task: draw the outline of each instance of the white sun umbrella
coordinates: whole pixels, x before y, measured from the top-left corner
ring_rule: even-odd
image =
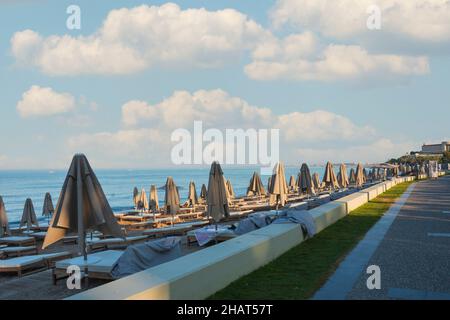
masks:
[[[297,192],[298,190],[298,189],[295,177],[292,175],[290,176],[289,185],[289,191],[293,193]]]
[[[172,215],[172,226],[173,224],[174,216],[178,213],[180,206],[180,198],[179,194],[178,189],[172,177],[168,177],[166,181],[165,190],[165,203],[166,213]]]
[[[2,237],[11,235],[10,229],[9,226],[8,219],[4,203],[2,198],[0,195],[0,237]]]
[[[247,196],[262,196],[266,195],[266,192],[263,185],[260,177],[258,173],[254,172],[247,189]]]
[[[146,192],[144,188],[142,188],[139,198],[138,204],[137,205],[137,209],[140,210],[145,211],[149,209],[149,204]]]
[[[320,178],[318,173],[316,171],[312,176],[312,180],[314,187],[315,190],[320,191],[322,188],[322,183],[320,182]]]
[[[87,274],[88,257],[86,247],[86,233],[91,232],[96,230],[101,232],[105,235],[110,235],[123,238],[124,234],[113,213],[100,184],[85,155],[81,154],[76,154],[73,158],[62,188],[61,192],[42,247],[43,249],[55,243],[69,234],[78,233],[78,241],[80,252],[84,260],[84,269]],[[88,262],[94,262],[98,260],[93,259]]]
[[[276,205],[276,210],[278,210],[279,205],[283,206],[286,204],[287,200],[288,188],[286,180],[285,173],[284,165],[282,162],[278,162],[275,167],[271,179],[271,184],[269,190],[270,197],[269,200],[269,205]]]
[[[338,182],[342,189],[343,188],[348,188],[349,184],[349,179],[347,173],[347,169],[345,164],[341,164],[337,179],[338,179]]]
[[[226,185],[224,181],[223,172],[219,163],[215,161],[211,165],[209,176],[207,194],[207,215],[213,219],[216,224],[216,230],[217,228],[217,223],[224,217],[228,217],[230,213],[229,210],[229,201],[227,193],[228,193]]]
[[[155,185],[151,185],[150,190],[149,205],[149,209],[155,212],[159,210],[159,202],[158,198],[157,189]]]
[[[333,165],[330,163],[332,162],[327,162],[322,182],[325,186],[327,188],[331,191],[339,188],[339,184],[338,183],[337,178],[334,172]]]
[[[153,211],[153,217],[154,223],[156,220],[156,213],[159,209],[159,202],[158,198],[157,189],[155,185],[151,185],[150,189],[149,202],[149,211],[150,209],[152,213]]]
[[[190,206],[191,206],[194,208],[198,203],[198,199],[197,195],[196,188],[194,181],[191,181],[189,185],[188,199],[187,199]]]
[[[235,193],[231,182],[229,179],[226,181],[226,185],[227,187],[228,193],[231,199],[235,198]]]
[[[355,185],[357,188],[361,188],[363,185],[365,181],[364,175],[364,171],[363,167],[361,163],[358,163],[356,170],[356,178]]]

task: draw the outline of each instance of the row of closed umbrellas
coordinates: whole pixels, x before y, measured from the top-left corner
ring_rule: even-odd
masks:
[[[357,165],[356,170],[352,168],[348,176],[345,163],[340,165],[340,170],[336,176],[332,165],[329,161],[326,166],[324,175],[322,181],[317,173],[311,174],[307,163],[302,164],[300,171],[297,177],[291,176],[288,185],[286,182],[284,164],[278,163],[274,169],[273,175],[269,177],[266,191],[259,175],[255,172],[250,180],[246,195],[249,197],[254,196],[264,196],[270,194],[270,203],[279,203],[284,205],[286,201],[288,193],[293,192],[303,193],[312,195],[322,189],[335,190],[341,188],[346,188],[352,185],[360,188],[368,179],[375,180],[381,179],[387,174],[374,169],[369,175],[360,163]],[[156,185],[152,185],[150,189],[149,201],[145,189],[142,189],[140,193],[136,186],[133,191],[133,200],[134,204],[137,209],[156,211],[159,210],[159,205]],[[165,186],[165,198],[164,203],[167,213],[172,214],[176,214],[180,207],[180,197],[178,189],[172,177],[168,177]],[[198,204],[202,204],[206,203],[207,197],[207,187],[203,184],[201,189],[200,198],[198,198],[195,184],[192,180],[189,185],[189,189],[186,205],[193,207]],[[231,182],[223,177],[225,185],[225,194],[229,202],[235,195]]]
[[[33,225],[38,226],[38,220],[36,216],[34,206],[32,200],[27,197],[24,207],[22,215],[19,226],[20,229],[25,225],[28,231]],[[1,196],[0,197],[0,237],[11,234],[9,226],[8,217],[6,212],[5,205]],[[42,216],[49,218],[53,214],[54,210],[52,199],[50,193],[46,193],[45,195],[43,207],[42,212]]]
[[[77,154],[73,158],[66,177],[43,244],[43,249],[63,238],[67,233],[78,233],[78,241],[82,255],[87,259],[87,255],[85,243],[85,237],[87,230],[97,230],[103,233],[119,237],[124,237],[124,233],[116,219],[98,180],[87,159],[83,154]],[[206,200],[207,214],[216,222],[229,215],[229,200],[234,194],[231,183],[224,178],[223,172],[219,163],[213,162],[210,169],[208,187],[202,187],[201,199]],[[274,169],[273,175],[269,178],[268,189],[270,203],[283,205],[287,202],[288,186],[286,182],[284,164],[278,163]],[[165,202],[168,212],[173,214],[178,211],[180,205],[178,189],[170,176],[166,182]],[[317,176],[311,176],[305,163],[300,170],[297,186],[303,192],[312,193],[317,186]],[[328,162],[322,183],[325,187],[336,188],[341,184],[346,184],[346,170],[341,166],[339,177],[340,183],[334,173],[332,164]],[[259,176],[256,172],[252,177],[246,195],[263,195],[267,194]],[[140,201],[144,202],[143,206],[157,206],[158,202],[156,189],[153,185],[150,191],[150,202],[145,203],[145,198],[141,191]],[[25,216],[32,215],[31,219],[25,218],[24,222],[36,220],[31,200],[27,200]],[[355,174],[356,185],[361,185],[364,180],[364,175],[362,165],[358,165]],[[198,200],[195,194],[195,184],[191,183],[193,197],[188,200],[194,203]],[[353,180],[351,175],[349,181]],[[136,197],[139,192],[135,192]]]

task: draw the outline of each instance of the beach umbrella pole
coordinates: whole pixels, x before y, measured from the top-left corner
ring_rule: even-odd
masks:
[[[82,184],[81,171],[80,173],[81,167],[81,163],[79,163],[77,173],[77,207],[78,229],[78,234],[80,250],[83,255],[83,260],[84,262],[83,267],[85,275],[85,281],[87,287],[88,285],[88,277],[87,256],[85,240],[85,234],[83,216],[83,199]]]

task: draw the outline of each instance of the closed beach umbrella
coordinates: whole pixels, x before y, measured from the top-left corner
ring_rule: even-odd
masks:
[[[149,208],[151,210],[154,212],[159,210],[159,202],[158,198],[157,189],[155,185],[151,185],[150,191]]]
[[[376,172],[375,168],[372,168],[370,175],[370,179],[373,181],[377,180]]]
[[[426,174],[426,170],[424,165],[421,165],[420,168],[420,173],[424,175]]]
[[[247,189],[247,196],[261,196],[266,195],[266,192],[263,185],[260,177],[258,173],[256,172],[254,172],[252,177],[250,181],[249,187]]]
[[[351,168],[350,173],[349,180],[349,184],[353,184],[352,185],[356,184],[356,174],[354,168]]]
[[[355,184],[357,188],[362,187],[365,181],[364,176],[364,171],[363,167],[361,163],[358,163],[356,170],[356,180]]]
[[[134,207],[137,208],[140,197],[140,195],[137,187],[134,187],[133,192],[133,199]]]
[[[221,176],[223,177],[223,182],[225,186],[226,196],[228,200],[228,204],[231,205],[232,201],[232,198],[227,185],[227,178],[226,180],[225,176]]]
[[[141,191],[139,198],[138,204],[137,207],[138,210],[148,210],[149,208],[149,204],[146,192],[144,188]]]
[[[195,184],[192,180],[189,185],[189,189],[188,198],[189,205],[190,205],[193,207],[198,204],[198,199]]]
[[[222,217],[229,217],[229,201],[227,197],[227,188],[224,182],[223,172],[219,163],[215,161],[211,165],[207,193],[207,212],[208,216],[213,218],[216,223],[222,219]]]
[[[20,228],[25,225],[27,226],[27,230],[28,230],[34,225],[38,226],[38,222],[36,216],[33,204],[31,198],[27,198],[25,203],[24,210],[23,208],[23,213],[20,224]]]
[[[366,168],[363,169],[363,174],[364,182],[365,184],[368,180],[368,176]]]
[[[318,191],[321,190],[322,186],[322,184],[321,184],[319,175],[316,171],[316,173],[314,173],[312,177],[312,181],[314,186],[314,189]]]
[[[400,175],[404,175],[406,174],[406,170],[404,165],[402,164],[401,165],[400,163],[399,170]]]
[[[42,247],[43,249],[63,238],[67,234],[77,233],[79,246],[85,262],[87,261],[87,255],[85,243],[86,237],[86,232],[90,232],[97,230],[101,232],[105,235],[111,235],[117,237],[124,237],[123,231],[118,223],[108,202],[100,184],[85,155],[81,154],[76,154],[73,158],[62,188],[59,198]]]
[[[180,206],[180,199],[178,191],[178,189],[176,186],[172,177],[168,177],[166,181],[165,190],[165,202],[166,212],[173,215],[177,214],[179,210]]]
[[[272,181],[272,176],[269,176],[268,179],[267,189],[268,193],[271,187]]]
[[[343,188],[347,188],[349,184],[349,181],[347,173],[347,169],[345,164],[341,164],[340,166],[340,170],[338,174],[338,181],[339,185]]]
[[[289,186],[289,191],[293,192],[297,192],[298,188],[297,189],[297,184],[294,176],[292,176],[290,177]]]
[[[202,202],[206,202],[207,196],[207,189],[205,184],[202,184],[201,193],[200,192],[200,197],[202,201]]]
[[[0,237],[3,237],[11,234],[10,231],[9,226],[8,219],[4,203],[2,198],[0,195]]]
[[[332,166],[331,162],[327,162],[324,175],[322,181],[322,182],[325,186],[331,190],[333,189],[337,189],[339,188],[339,184],[338,183],[337,178],[334,172],[333,165]]]
[[[412,168],[410,164],[408,164],[406,170],[407,170],[407,174],[410,174],[412,172]]]
[[[52,199],[50,193],[46,193],[45,195],[44,202],[43,206],[42,215],[46,217],[49,217],[53,214],[54,210],[54,205],[53,207]]]
[[[279,205],[283,206],[286,204],[287,200],[288,188],[285,175],[284,163],[280,162],[275,166],[273,174],[271,178],[271,184],[269,190],[270,195],[269,202],[270,205]]]
[[[227,180],[226,183],[227,188],[229,195],[231,198],[235,198],[234,188],[233,190],[233,188],[230,180]]]
[[[301,167],[300,172],[298,176],[298,187],[300,191],[301,192],[306,193],[309,195],[313,195],[315,191],[315,188],[313,184],[309,168],[307,164],[303,163]]]

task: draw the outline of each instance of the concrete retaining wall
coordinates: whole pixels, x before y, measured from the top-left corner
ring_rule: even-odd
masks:
[[[291,248],[303,242],[303,234],[298,224],[274,224],[269,226],[207,248],[115,281],[70,297],[67,299],[93,299],[97,300],[104,299],[188,299],[203,299],[223,288],[233,281],[255,270],[273,260]]]
[[[297,224],[274,224],[227,241],[132,275],[86,291],[70,297],[67,299],[203,299],[223,288],[232,282],[268,263],[303,241],[301,227]],[[350,212],[397,184],[402,182],[414,180],[414,177],[403,177],[381,183],[370,188],[320,206],[309,211],[314,218],[318,233]]]

